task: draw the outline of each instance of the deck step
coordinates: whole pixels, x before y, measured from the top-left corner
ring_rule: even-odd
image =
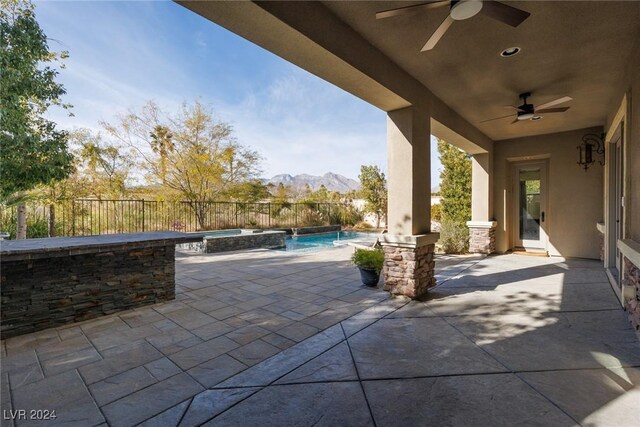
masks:
[[[512,253],[518,255],[530,256],[549,257],[548,251],[547,251],[540,249],[527,248],[517,247],[512,250]]]

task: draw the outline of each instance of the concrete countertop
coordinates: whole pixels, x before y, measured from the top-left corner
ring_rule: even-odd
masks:
[[[150,232],[145,233],[117,234],[93,236],[45,238],[18,240],[6,240],[0,241],[0,255],[3,261],[19,259],[29,259],[47,257],[83,254],[141,247],[163,246],[202,241],[204,234],[199,234],[175,232]]]

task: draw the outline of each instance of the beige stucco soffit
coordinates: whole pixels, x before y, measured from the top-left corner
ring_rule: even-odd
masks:
[[[408,107],[412,103],[402,96],[389,79],[383,79],[379,74],[389,74],[389,64],[372,63],[381,59],[376,57],[379,52],[336,17],[321,4],[314,2],[262,2],[240,1],[177,1],[181,5],[323,79],[386,111]]]

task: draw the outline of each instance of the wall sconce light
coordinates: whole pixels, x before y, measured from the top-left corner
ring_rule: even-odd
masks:
[[[591,165],[595,163],[594,154],[604,155],[605,151],[604,142],[604,135],[587,134],[582,138],[583,142],[576,147],[579,151],[579,160],[576,164],[580,165],[586,172]],[[605,165],[604,159],[598,161],[600,165]]]

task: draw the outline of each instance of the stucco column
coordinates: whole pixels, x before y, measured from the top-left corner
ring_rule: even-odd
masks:
[[[495,229],[497,224],[493,219],[493,199],[492,195],[493,177],[493,166],[492,161],[493,154],[491,153],[477,154],[473,155],[472,160],[472,220],[466,223],[469,228],[469,251],[472,253],[482,253],[489,254],[495,252]]]
[[[384,268],[385,288],[393,294],[400,294],[415,298],[420,296],[430,287],[435,286],[434,269],[434,249],[438,234],[430,232],[430,119],[427,109],[407,108],[388,112],[387,125],[388,172],[388,210],[387,221],[388,233],[382,237],[385,256],[385,264]]]

